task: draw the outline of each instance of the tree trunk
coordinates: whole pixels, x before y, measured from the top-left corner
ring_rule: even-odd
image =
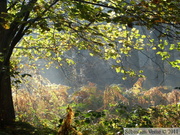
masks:
[[[4,125],[11,124],[15,119],[15,114],[13,104],[11,87],[10,72],[10,58],[8,57],[6,57],[8,53],[11,54],[7,51],[9,51],[9,45],[10,41],[8,41],[8,36],[7,31],[8,31],[6,27],[5,28],[6,23],[5,19],[7,11],[7,0],[0,0],[0,127],[2,127]]]
[[[8,124],[12,124],[10,123],[14,122],[15,118],[15,114],[14,109],[12,97],[11,84],[10,75],[9,68],[10,70],[9,63],[8,61],[8,65],[5,65],[6,69],[5,67],[1,72],[0,81],[0,126],[6,125]]]

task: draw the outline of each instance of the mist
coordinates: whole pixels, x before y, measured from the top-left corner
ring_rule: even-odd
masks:
[[[136,81],[140,78],[136,76],[130,77],[126,80],[122,80],[123,74],[117,73],[112,67],[114,60],[105,60],[98,56],[90,56],[88,50],[78,50],[74,48],[69,51],[65,53],[63,57],[72,59],[77,64],[71,65],[65,63],[57,69],[55,67],[59,64],[55,62],[54,67],[53,66],[40,72],[42,75],[53,83],[57,84],[61,84],[69,86],[73,88],[73,90],[77,89],[77,88],[87,84],[90,82],[95,83],[99,89],[103,89],[107,86],[114,84],[119,84],[127,88],[131,88]],[[130,68],[136,71],[143,70],[143,75],[147,76],[143,84],[143,88],[148,89],[152,87],[161,86],[169,86],[173,88],[179,86],[179,77],[180,73],[178,69],[172,67],[167,61],[163,61],[161,57],[155,53],[160,50],[152,50],[152,48],[145,44],[148,44],[150,39],[155,39],[155,43],[159,43],[158,35],[160,35],[160,33],[153,29],[148,31],[145,27],[136,26],[136,28],[140,30],[140,34],[150,36],[150,38],[144,39],[145,49],[140,51],[136,50],[132,50],[129,57],[124,56],[122,62],[124,67]],[[171,56],[170,60],[180,59],[179,53],[174,50],[169,52]],[[176,44],[178,41],[174,40],[176,39],[169,38],[167,42]],[[47,61],[41,60],[43,64]]]

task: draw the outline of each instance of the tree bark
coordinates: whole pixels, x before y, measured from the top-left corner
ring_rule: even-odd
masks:
[[[13,104],[11,87],[10,72],[10,58],[5,58],[8,52],[9,46],[8,36],[7,31],[8,31],[6,27],[5,26],[6,22],[4,18],[6,17],[7,9],[7,0],[1,0],[0,3],[0,127],[4,126],[2,125],[12,124],[13,121],[14,123],[15,118],[15,114]]]
[[[5,67],[1,72],[0,81],[0,126],[6,125],[8,124],[12,124],[10,123],[14,122],[15,118],[15,114],[14,109],[12,97],[11,85],[10,74],[10,70],[9,63],[8,61],[8,65],[5,65],[6,69]]]

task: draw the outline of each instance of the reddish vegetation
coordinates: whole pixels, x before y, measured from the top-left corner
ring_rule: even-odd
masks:
[[[125,91],[125,89],[116,85],[115,84],[108,87],[103,91],[97,89],[96,85],[92,84],[94,83],[89,83],[88,85],[84,86],[78,91],[77,91],[70,96],[68,96],[68,92],[66,91],[70,88],[62,85],[46,86],[47,85],[42,86],[41,84],[41,88],[36,91],[32,93],[27,92],[24,90],[18,90],[16,94],[15,92],[14,99],[14,100],[16,112],[28,112],[29,108],[37,109],[40,107],[45,109],[49,109],[55,107],[62,106],[71,103],[82,103],[87,105],[87,109],[100,110],[104,109],[108,109],[112,108],[108,105],[115,105],[119,103],[126,105],[132,106],[133,105],[139,105],[143,107],[148,107],[153,105],[154,106],[162,104],[163,105],[173,104],[177,104],[180,100],[180,91],[178,90],[171,90],[163,86],[155,87],[152,88],[148,90],[147,91],[143,90],[142,84],[145,79],[140,78],[142,79],[138,79],[136,83],[134,84],[132,88]]]
[[[71,107],[76,107],[76,109],[83,112],[89,110],[93,110],[97,112],[103,112],[103,110],[108,110],[112,112],[120,105],[125,105],[127,109],[132,108],[137,106],[141,106],[145,108],[152,106],[151,108],[156,108],[156,105],[160,105],[177,104],[180,100],[180,91],[178,90],[169,88],[164,86],[154,87],[148,90],[143,90],[143,82],[146,79],[139,78],[132,88],[128,89],[121,87],[121,85],[113,84],[105,88],[105,90],[98,90],[96,85],[94,83],[90,83],[82,87],[78,90],[70,95],[68,91],[69,87],[61,85],[57,85],[53,84],[49,85],[33,85],[35,86],[32,92],[28,92],[24,89],[20,89],[13,92],[14,102],[17,118],[22,121],[26,121],[31,122],[34,124],[47,123],[47,119],[52,125],[58,123],[58,118],[64,118],[63,125],[59,130],[59,135],[66,133],[69,133],[65,130],[67,129],[75,134],[81,134],[77,131],[70,125],[74,115],[71,108],[68,108],[67,112],[69,112],[65,118],[65,109],[69,103]],[[179,123],[176,119],[179,114],[170,113],[173,110],[173,105],[171,110],[171,106],[165,110],[170,112],[168,118],[160,116],[163,109],[158,112],[158,114],[152,110],[152,121],[156,127],[166,127],[167,123],[164,123],[170,121],[174,123]],[[108,119],[115,118],[114,114],[108,115]]]

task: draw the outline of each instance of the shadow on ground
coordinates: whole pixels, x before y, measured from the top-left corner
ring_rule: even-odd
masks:
[[[0,135],[56,135],[57,133],[56,131],[46,127],[41,128],[37,128],[33,126],[28,123],[22,122],[15,122],[14,124],[10,126],[6,126],[6,127],[0,129]]]

